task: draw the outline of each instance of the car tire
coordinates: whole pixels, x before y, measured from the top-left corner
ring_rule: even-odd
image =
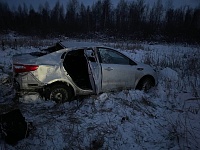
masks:
[[[71,100],[73,96],[73,95],[72,91],[69,86],[64,85],[60,84],[55,84],[57,85],[53,85],[50,89],[48,93],[48,98],[51,100],[55,101],[57,103],[62,103],[66,102],[71,101]]]
[[[149,92],[149,91],[154,85],[153,81],[151,81],[153,80],[149,78],[145,78],[144,79],[143,78],[139,84],[139,85],[138,89],[144,91],[145,92]]]

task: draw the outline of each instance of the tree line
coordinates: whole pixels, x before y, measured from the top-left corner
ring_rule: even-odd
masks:
[[[68,0],[66,6],[57,1],[54,7],[51,9],[47,0],[44,5],[39,6],[38,10],[35,10],[31,4],[28,8],[26,4],[18,6],[16,10],[12,10],[6,2],[0,2],[0,32],[8,31],[12,30],[25,34],[43,35],[41,36],[61,34],[66,36],[79,35],[94,35],[98,33],[104,34],[121,38],[126,37],[141,40],[154,39],[175,40],[182,41],[180,40],[195,41],[200,41],[200,6],[195,8],[185,7],[177,8],[173,8],[172,0],[169,0],[167,5],[164,7],[161,0],[159,0],[151,6],[147,5],[143,0],[139,0],[130,2],[125,0],[120,0],[118,4],[114,7],[110,0],[99,0],[89,6],[86,6],[77,0]]]

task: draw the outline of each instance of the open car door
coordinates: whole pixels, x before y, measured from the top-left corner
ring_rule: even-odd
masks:
[[[97,58],[97,53],[96,55],[95,50],[91,49],[86,49],[85,51],[85,55],[88,61],[88,68],[90,79],[91,84],[93,89],[96,94],[99,94],[101,90],[101,66]]]

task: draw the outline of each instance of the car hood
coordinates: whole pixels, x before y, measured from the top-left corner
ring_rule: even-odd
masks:
[[[140,67],[149,68],[153,69],[152,68],[150,65],[139,62],[136,62],[136,64]]]

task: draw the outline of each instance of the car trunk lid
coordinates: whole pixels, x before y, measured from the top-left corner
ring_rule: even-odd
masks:
[[[14,55],[12,61],[13,59],[13,64],[33,64],[34,63],[33,59],[38,57],[34,56],[30,55],[32,54],[17,54],[19,55]]]
[[[13,72],[16,73],[20,73],[33,71],[37,70],[38,66],[33,59],[36,58],[38,58],[29,54],[17,54],[19,55],[14,55],[12,60],[13,62]]]

